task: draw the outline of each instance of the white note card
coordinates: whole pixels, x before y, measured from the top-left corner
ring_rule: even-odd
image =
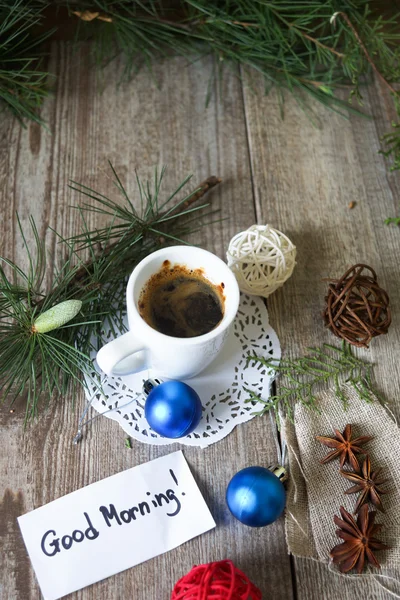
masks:
[[[122,472],[69,494],[18,518],[20,529],[43,595],[46,600],[54,600],[166,552],[215,527],[215,523],[190,471],[182,452],[178,451]]]

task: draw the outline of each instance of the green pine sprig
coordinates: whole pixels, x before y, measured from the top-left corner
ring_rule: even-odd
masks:
[[[400,122],[392,122],[392,131],[384,135],[381,140],[383,147],[379,152],[381,154],[387,159],[391,160],[392,164],[390,168],[390,171],[400,170]],[[398,217],[390,217],[384,220],[385,225],[393,224],[399,227],[400,223],[400,216]],[[400,98],[398,95],[395,99],[396,109],[398,117],[400,118]]]
[[[194,60],[206,55],[216,56],[215,69],[211,79],[217,79],[223,66],[241,66],[243,70],[261,74],[265,81],[266,91],[277,86],[283,114],[285,93],[290,93],[311,117],[305,97],[309,96],[343,115],[352,110],[351,104],[335,96],[335,91],[343,87],[349,90],[350,98],[355,97],[362,103],[362,80],[372,72],[371,62],[367,57],[374,57],[372,62],[389,82],[400,78],[398,63],[400,34],[396,31],[397,15],[385,17],[373,11],[365,0],[351,0],[319,2],[312,0],[299,3],[279,0],[256,2],[252,0],[229,0],[223,3],[206,0],[182,0],[172,9],[165,3],[154,0],[145,3],[131,0],[92,0],[68,2],[72,15],[86,11],[100,15],[89,22],[78,20],[79,34],[94,41],[93,50],[97,65],[103,66],[119,54],[123,55],[125,63],[124,75],[129,77],[144,64],[152,71],[152,65],[159,57],[160,49],[170,55],[182,55]]]
[[[50,74],[43,67],[43,60],[44,56],[42,44],[54,32],[54,28],[49,28],[43,33],[37,35],[36,31],[43,21],[43,12],[48,3],[44,0],[25,1],[21,0],[0,0],[0,100],[24,126],[23,119],[29,119],[44,124],[39,114],[39,109],[44,99],[49,93],[48,85]]]
[[[390,217],[386,219],[385,219],[384,223],[388,225],[391,224],[393,224],[397,226],[400,226],[400,217]]]
[[[102,68],[119,55],[123,55],[124,65],[122,79],[129,79],[144,65],[152,72],[154,63],[164,56],[182,55],[192,62],[206,55],[215,56],[213,72],[208,84],[207,103],[224,66],[233,67],[251,83],[252,73],[262,74],[266,91],[277,88],[282,116],[286,95],[291,95],[314,123],[314,115],[306,98],[312,98],[346,117],[349,111],[363,115],[359,108],[363,103],[363,86],[373,72],[386,84],[398,105],[399,95],[393,84],[400,81],[400,34],[397,27],[399,16],[392,10],[385,16],[377,3],[362,0],[294,1],[271,0],[264,2],[249,0],[229,0],[223,3],[209,0],[181,0],[173,5],[155,0],[58,0],[57,4],[50,0],[0,0],[0,100],[22,122],[26,118],[42,123],[39,109],[48,92],[49,73],[42,67],[43,41],[53,33],[52,18],[60,13],[76,25],[75,40],[90,39],[94,62]],[[400,169],[400,148],[398,126],[394,124],[394,130],[383,137],[381,154],[392,161],[391,170]],[[349,101],[344,100],[335,93],[342,88],[348,90]]]
[[[216,0],[181,0],[172,5],[156,0],[60,0],[56,3],[46,0],[0,0],[0,8],[3,12],[3,22],[12,24],[5,27],[3,45],[0,34],[0,62],[9,81],[25,79],[24,92],[9,95],[7,83],[3,86],[3,98],[10,108],[20,115],[34,118],[34,108],[45,95],[45,74],[37,71],[35,47],[28,56],[24,49],[28,42],[25,38],[46,9],[43,25],[47,35],[53,11],[65,10],[65,17],[76,24],[76,38],[90,38],[96,63],[102,67],[119,55],[124,56],[124,76],[129,77],[145,64],[151,72],[154,62],[167,55],[183,55],[194,61],[206,55],[212,55],[216,58],[213,78],[217,78],[224,64],[241,68],[242,72],[259,73],[264,77],[266,91],[278,87],[282,111],[286,93],[290,93],[311,117],[305,98],[311,96],[326,106],[343,114],[352,109],[351,105],[335,95],[335,91],[343,87],[348,89],[350,97],[362,102],[362,83],[374,70],[389,84],[400,79],[398,16],[391,10],[389,16],[382,16],[378,3],[356,0],[301,1],[271,0],[264,2],[249,0],[228,0],[222,3]],[[18,54],[22,61],[10,62],[10,57]]]
[[[386,134],[382,137],[382,141],[384,148],[380,152],[384,157],[392,159],[392,166],[390,167],[390,171],[399,170],[400,168],[400,122],[392,122],[392,131]]]
[[[162,185],[165,169],[155,173],[153,182],[142,183],[137,176],[138,200],[133,203],[113,167],[116,188],[123,200],[113,200],[81,184],[72,183],[72,189],[91,200],[78,209],[83,231],[69,240],[57,234],[59,240],[55,271],[49,290],[44,286],[47,270],[44,240],[40,239],[34,220],[29,220],[35,247],[29,244],[19,219],[19,227],[26,253],[26,266],[21,266],[4,257],[0,257],[0,393],[3,400],[8,399],[11,404],[22,395],[26,400],[25,421],[37,416],[41,396],[48,401],[53,397],[74,396],[78,387],[85,385],[85,376],[91,377],[93,370],[90,354],[102,345],[101,335],[104,327],[110,328],[114,335],[124,330],[123,319],[125,304],[124,283],[137,262],[149,253],[169,243],[184,243],[183,237],[202,225],[197,212],[207,205],[192,206],[194,202],[221,180],[211,177],[181,200],[175,198],[191,180],[189,176],[171,193],[164,195]],[[87,212],[107,217],[109,222],[104,228],[89,230],[85,216]],[[196,225],[190,218],[193,211],[196,215]]]
[[[279,384],[279,392],[265,400],[247,388],[250,398],[246,401],[264,405],[256,414],[261,416],[272,410],[279,420],[279,412],[283,413],[289,420],[293,421],[293,411],[295,403],[299,403],[311,410],[319,412],[317,392],[317,386],[330,384],[333,388],[335,395],[343,404],[345,409],[348,401],[343,391],[343,383],[348,384],[355,390],[361,400],[372,403],[374,397],[379,397],[378,393],[374,388],[372,382],[372,369],[373,365],[359,358],[352,353],[350,345],[344,342],[340,348],[325,343],[321,348],[308,348],[309,354],[295,359],[279,359],[250,356],[247,362],[253,366],[259,364],[268,368],[270,374],[279,374],[282,378]]]

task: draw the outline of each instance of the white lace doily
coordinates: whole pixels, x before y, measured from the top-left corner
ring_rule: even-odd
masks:
[[[268,322],[268,313],[263,301],[256,297],[242,294],[239,308],[232,331],[221,353],[213,363],[199,375],[187,381],[200,396],[203,407],[203,415],[199,425],[191,434],[178,440],[167,439],[160,436],[150,428],[144,416],[144,397],[141,393],[143,382],[150,377],[154,378],[158,375],[150,369],[136,374],[123,377],[104,377],[102,387],[104,395],[99,392],[92,380],[87,379],[88,388],[86,394],[88,399],[93,398],[92,407],[100,413],[126,405],[103,416],[117,421],[128,435],[142,442],[158,445],[170,444],[177,441],[182,444],[204,448],[220,440],[231,432],[235,426],[251,419],[259,408],[257,404],[244,402],[250,396],[244,388],[252,390],[264,399],[268,398],[273,377],[262,364],[246,366],[247,357],[255,354],[259,356],[280,358],[281,354],[278,337]],[[109,341],[112,337],[109,331],[105,341]]]

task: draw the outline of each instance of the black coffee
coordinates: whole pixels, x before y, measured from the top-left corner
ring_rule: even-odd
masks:
[[[214,329],[222,320],[224,309],[223,283],[217,286],[210,283],[203,275],[200,269],[196,270],[190,270],[183,266],[177,265],[171,267],[170,261],[165,261],[161,270],[150,278],[140,295],[139,302],[139,310],[142,317],[151,327],[164,334],[175,337],[184,338],[199,336],[207,333]]]

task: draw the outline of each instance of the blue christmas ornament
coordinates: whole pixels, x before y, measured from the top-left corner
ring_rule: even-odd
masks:
[[[282,467],[278,467],[274,472],[266,468],[258,466],[252,466],[244,469],[235,474],[229,483],[226,494],[227,505],[233,516],[246,525],[253,527],[262,527],[270,524],[276,520],[282,513],[284,509],[286,500],[285,490],[281,480],[285,477],[285,471]]]
[[[179,381],[168,381],[161,383],[157,380],[147,380],[143,387],[144,393],[148,395],[145,404],[145,416],[151,428],[157,433],[164,437],[174,439],[183,437],[189,434],[196,428],[202,417],[202,405],[198,394],[188,385]]]

